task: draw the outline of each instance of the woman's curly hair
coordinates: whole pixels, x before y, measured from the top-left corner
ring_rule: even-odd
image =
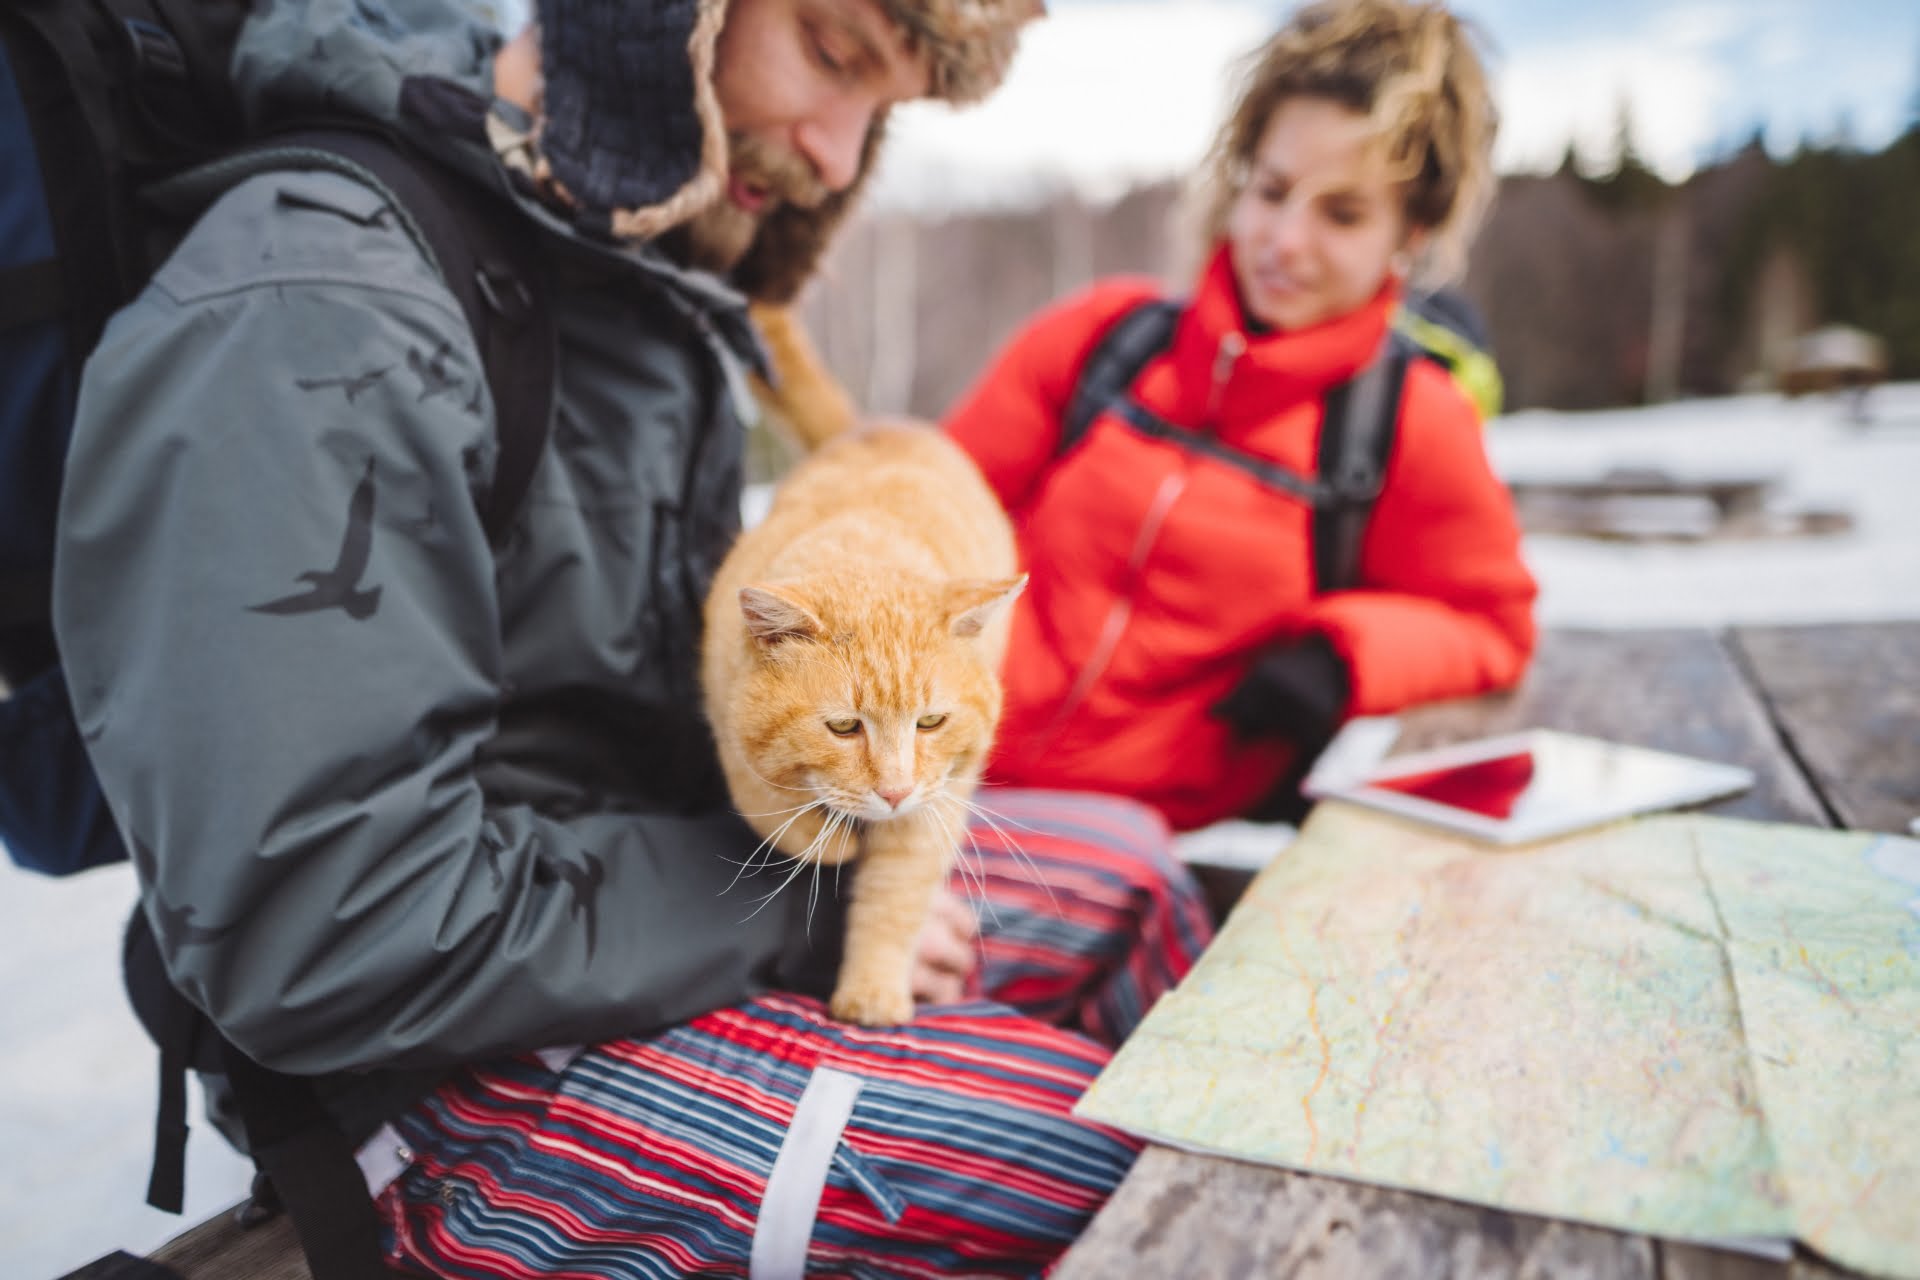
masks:
[[[1408,183],[1406,212],[1412,225],[1427,229],[1431,240],[1419,273],[1432,281],[1453,278],[1464,268],[1467,247],[1490,202],[1495,184],[1490,154],[1498,120],[1472,27],[1440,4],[1403,0],[1320,0],[1307,6],[1243,64],[1234,108],[1215,138],[1199,177],[1200,225],[1208,246],[1223,236],[1230,208],[1247,180],[1255,149],[1276,108],[1291,97],[1328,98],[1368,117],[1394,171]]]

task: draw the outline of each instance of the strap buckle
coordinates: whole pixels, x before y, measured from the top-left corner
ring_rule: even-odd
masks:
[[[1345,459],[1328,488],[1328,497],[1334,503],[1340,505],[1365,505],[1377,500],[1384,487],[1385,469],[1371,456],[1357,456]]]
[[[188,69],[185,54],[172,34],[157,24],[136,18],[124,18],[121,23],[137,72],[141,75],[153,74],[177,81],[185,80]]]
[[[490,310],[509,324],[517,324],[525,320],[534,308],[534,298],[528,286],[513,272],[501,267],[481,263],[476,265],[475,278],[479,292]]]

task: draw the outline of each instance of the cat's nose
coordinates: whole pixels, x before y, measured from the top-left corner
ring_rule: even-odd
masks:
[[[901,787],[875,787],[876,794],[891,808],[897,810],[904,801],[911,795],[913,789],[910,785]]]

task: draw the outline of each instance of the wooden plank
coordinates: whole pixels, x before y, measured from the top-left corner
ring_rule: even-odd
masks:
[[[1766,708],[1725,645],[1711,631],[1690,630],[1606,631],[1552,630],[1545,634],[1526,680],[1513,693],[1432,705],[1406,714],[1396,751],[1413,750],[1491,733],[1538,727],[1583,733],[1745,766],[1758,776],[1751,791],[1706,807],[1705,811],[1724,816],[1830,825],[1820,800],[1779,737]]]
[[[1643,1237],[1461,1205],[1440,1199],[1151,1146],[1066,1259],[1059,1275],[1515,1275],[1670,1276],[1744,1280],[1821,1274],[1754,1257],[1695,1247],[1657,1246]],[[1707,808],[1714,814],[1825,825],[1826,813],[1725,644],[1711,632],[1696,630],[1608,632],[1557,630],[1545,633],[1529,677],[1512,693],[1425,707],[1404,717],[1398,752],[1530,727],[1556,728],[1743,765],[1757,774],[1755,789]]]
[[[1797,755],[1843,827],[1907,834],[1910,821],[1920,817],[1920,621],[1777,628],[1740,628],[1730,638],[1786,742]]]
[[[1105,1280],[1117,1276],[1178,1276],[1185,1280],[1255,1276],[1400,1278],[1538,1276],[1648,1280],[1657,1275],[1653,1244],[1620,1233],[1221,1159],[1196,1157],[1150,1146],[1113,1199],[1053,1274],[1060,1280]]]
[[[1734,1253],[1697,1246],[1662,1242],[1659,1247],[1662,1280],[1748,1280],[1757,1274],[1784,1276],[1786,1280],[1842,1280],[1850,1274],[1835,1269],[1803,1248],[1798,1249],[1790,1263],[1783,1267]]]
[[[229,1209],[169,1241],[150,1258],[174,1269],[184,1280],[312,1280],[289,1218],[284,1213],[254,1227],[240,1227]]]

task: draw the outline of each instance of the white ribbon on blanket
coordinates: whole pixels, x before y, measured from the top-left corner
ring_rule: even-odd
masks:
[[[808,1247],[829,1169],[864,1083],[860,1076],[822,1065],[815,1068],[800,1099],[768,1178],[755,1228],[750,1259],[750,1280],[799,1280],[805,1274]]]

